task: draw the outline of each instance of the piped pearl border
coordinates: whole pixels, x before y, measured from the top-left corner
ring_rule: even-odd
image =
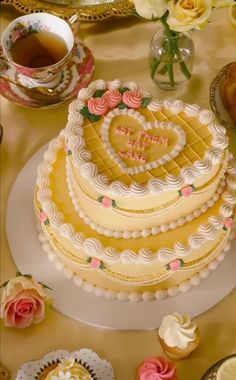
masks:
[[[40,225],[38,223],[37,228],[39,232],[39,239],[42,245],[43,249],[47,254],[50,261],[54,263],[56,269],[62,272],[65,277],[72,280],[74,284],[80,287],[85,291],[89,293],[92,293],[97,296],[103,296],[109,300],[127,301],[136,302],[145,301],[162,300],[168,297],[172,297],[189,290],[193,286],[198,285],[201,281],[209,276],[210,272],[216,269],[220,262],[224,260],[226,253],[231,249],[231,241],[236,237],[236,225],[231,232],[228,241],[220,254],[196,274],[193,275],[189,280],[185,280],[180,284],[164,290],[137,292],[127,292],[110,290],[100,287],[98,287],[89,282],[85,281],[76,275],[74,275],[72,271],[61,262],[57,258],[46,238],[42,232]]]

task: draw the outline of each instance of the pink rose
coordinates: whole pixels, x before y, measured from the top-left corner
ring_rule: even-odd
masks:
[[[19,66],[18,65],[15,67],[17,71],[18,72],[26,76],[32,77],[32,75],[37,69],[27,67]]]
[[[177,271],[181,266],[181,260],[179,259],[177,259],[173,261],[168,264],[170,269],[174,271]]]
[[[189,185],[181,189],[181,195],[185,197],[187,197],[191,195],[193,191],[192,187]]]
[[[233,219],[231,218],[227,218],[225,221],[225,222],[224,226],[228,229],[231,229],[233,226]]]
[[[113,108],[117,106],[122,100],[122,96],[120,92],[117,90],[109,90],[105,92],[103,96],[107,102],[109,108]]]
[[[108,109],[108,105],[106,99],[103,97],[99,97],[95,98],[91,98],[89,99],[87,104],[89,112],[96,115],[104,115],[107,111]]]
[[[132,90],[128,91],[125,91],[123,94],[122,99],[125,104],[129,107],[133,108],[137,108],[141,107],[143,99],[141,92],[138,90]]]
[[[39,218],[40,222],[44,223],[48,221],[48,217],[46,213],[42,211],[41,211],[39,215]]]
[[[32,324],[40,323],[45,317],[45,302],[50,300],[44,291],[43,286],[35,281],[32,277],[19,276],[10,280],[4,288],[2,298],[0,313],[1,318],[4,320],[5,326],[9,327],[24,328],[28,327]]]
[[[177,380],[176,370],[175,367],[174,363],[172,363],[168,361],[163,357],[153,357],[155,358],[146,359],[140,368],[139,367],[138,373],[140,377],[140,380]]]
[[[101,264],[102,264],[101,260],[95,257],[92,257],[91,262],[91,266],[93,269],[97,269],[100,268]]]
[[[112,207],[112,199],[111,199],[108,197],[104,196],[104,198],[103,196],[101,202],[103,206],[103,207],[108,208]]]

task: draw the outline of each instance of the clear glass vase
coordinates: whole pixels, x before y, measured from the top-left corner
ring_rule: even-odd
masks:
[[[149,55],[149,64],[151,77],[156,84],[163,90],[177,90],[183,87],[189,81],[193,67],[194,57],[194,45],[192,40],[187,33],[175,32],[168,29],[164,29],[155,33],[151,41]]]

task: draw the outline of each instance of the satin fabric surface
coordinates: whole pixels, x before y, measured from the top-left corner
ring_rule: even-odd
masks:
[[[195,61],[192,79],[184,89],[176,92],[161,92],[150,79],[147,58],[150,39],[156,30],[161,27],[159,23],[143,21],[134,18],[112,19],[96,24],[82,24],[79,33],[84,42],[93,52],[96,62],[95,79],[101,78],[107,80],[119,78],[123,81],[134,80],[144,89],[151,91],[155,97],[171,99],[177,98],[189,103],[195,103],[204,108],[209,108],[209,89],[211,82],[222,67],[236,59],[236,30],[230,23],[226,9],[220,9],[213,12],[210,24],[202,31],[191,32],[195,46]],[[113,365],[117,380],[133,380],[142,361],[147,357],[164,355],[158,341],[156,331],[123,332],[96,328],[85,325],[65,316],[51,308],[45,321],[26,330],[18,330],[4,327],[1,321],[1,360],[14,377],[20,365],[26,361],[41,358],[48,352],[60,348],[72,351],[84,347],[91,348],[101,356],[107,358]],[[3,138],[1,149],[1,282],[13,277],[17,271],[7,243],[5,225],[6,205],[9,194],[18,173],[35,152],[42,146],[57,135],[66,124],[68,105],[52,110],[28,109],[12,104],[1,96],[1,122],[3,126]],[[236,291],[234,290],[221,302],[195,319],[201,334],[201,345],[188,359],[176,363],[179,380],[199,380],[206,370],[219,359],[236,352]],[[3,7],[1,17],[1,32],[19,14],[12,9]],[[236,134],[229,133],[231,150],[236,155]],[[26,235],[21,239],[27,239]]]

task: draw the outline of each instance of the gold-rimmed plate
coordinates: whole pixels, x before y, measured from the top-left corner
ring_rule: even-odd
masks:
[[[2,4],[13,6],[17,10],[23,13],[44,12],[52,13],[63,18],[67,19],[76,13],[78,14],[80,21],[92,22],[96,22],[104,20],[111,17],[126,17],[130,15],[133,9],[133,4],[126,0],[45,0],[47,1],[41,0],[37,1],[33,0],[0,0]]]
[[[208,369],[206,373],[205,373],[201,379],[202,380],[217,380],[217,373],[222,364],[227,360],[231,358],[236,357],[236,354],[234,354],[229,356],[228,356],[220,360],[213,364],[213,366]]]
[[[210,87],[210,103],[212,110],[213,111],[215,115],[219,120],[225,127],[233,132],[236,132],[236,126],[230,116],[230,115],[224,106],[222,100],[220,92],[220,89],[222,85],[226,79],[228,74],[228,70],[229,66],[234,62],[231,62],[222,68],[217,75],[213,80]]]

